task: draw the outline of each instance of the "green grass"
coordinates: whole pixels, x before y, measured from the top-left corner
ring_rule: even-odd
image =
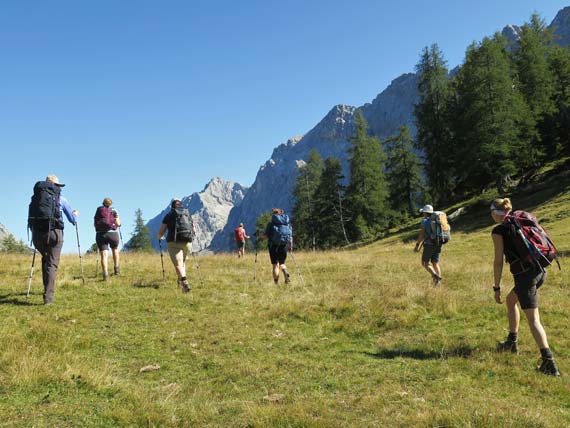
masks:
[[[534,372],[539,354],[525,323],[520,334],[521,353],[517,356],[496,354],[493,347],[507,334],[506,308],[493,302],[491,224],[486,210],[472,209],[454,228],[453,239],[443,252],[444,286],[434,289],[409,242],[409,231],[355,250],[317,253],[298,253],[294,256],[306,283],[301,283],[295,263],[288,261],[294,282],[289,288],[273,286],[267,254],[259,254],[257,281],[253,282],[254,258],[250,252],[244,260],[222,255],[199,258],[205,284],[201,287],[190,258],[189,270],[194,290],[187,296],[176,289],[173,267],[165,260],[167,287],[162,285],[159,255],[125,255],[121,276],[104,283],[95,278],[95,256],[84,257],[86,285],[80,284],[78,256],[65,256],[61,262],[54,306],[41,306],[41,274],[36,272],[29,302],[25,295],[31,257],[0,255],[0,427],[470,427],[565,427],[570,419],[569,376],[552,379]],[[550,267],[549,278],[540,293],[541,315],[562,373],[570,374],[570,336],[568,326],[570,267],[564,257],[562,272]],[[513,197],[517,208],[532,208],[547,226],[563,255],[569,253],[570,202],[565,179],[557,181],[557,190],[541,187]],[[158,370],[140,374],[141,367],[153,364],[161,365]],[[276,402],[264,398],[278,393]],[[513,281],[505,274],[505,286]]]

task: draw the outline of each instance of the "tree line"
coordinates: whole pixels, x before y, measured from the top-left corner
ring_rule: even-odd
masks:
[[[323,160],[316,151],[311,152],[305,164],[300,167],[293,194],[294,199],[293,220],[296,248],[325,249],[379,236],[389,228],[405,221],[426,201],[440,207],[448,205],[492,187],[503,193],[516,183],[526,182],[545,163],[570,153],[570,49],[561,47],[555,43],[553,32],[537,14],[533,14],[528,22],[521,27],[519,41],[513,45],[499,33],[468,46],[464,62],[459,69],[450,72],[443,54],[436,43],[423,49],[417,66],[419,99],[414,111],[417,130],[415,142],[408,127],[401,127],[398,134],[382,141],[370,134],[365,119],[358,110],[355,116],[355,132],[349,142],[349,181],[343,177],[340,160],[332,158]]]

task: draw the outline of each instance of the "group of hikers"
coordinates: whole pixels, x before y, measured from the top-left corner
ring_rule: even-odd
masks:
[[[542,363],[536,368],[542,373],[556,377],[560,374],[548,344],[546,333],[539,316],[537,291],[546,279],[546,267],[555,260],[556,254],[554,244],[532,214],[522,211],[512,211],[512,204],[508,198],[494,200],[490,207],[490,214],[496,225],[491,232],[494,246],[494,275],[493,290],[495,302],[502,305],[501,284],[504,261],[508,262],[515,286],[506,297],[509,332],[506,341],[498,343],[497,350],[518,353],[518,333],[520,321],[519,305],[525,314],[532,334],[540,351]],[[68,202],[61,194],[61,188],[65,186],[55,175],[48,175],[45,180],[36,182],[29,210],[28,226],[32,232],[32,241],[35,248],[41,255],[45,305],[53,304],[56,275],[63,243],[64,215],[72,225],[76,226],[79,213],[71,208]],[[186,262],[196,230],[190,214],[179,198],[174,198],[171,203],[170,210],[164,217],[157,235],[162,254],[162,242],[165,232],[168,252],[176,271],[179,286],[184,293],[190,292],[191,287],[186,275]],[[429,204],[419,210],[423,215],[420,231],[414,249],[418,253],[423,245],[422,266],[430,273],[434,286],[440,286],[443,278],[440,262],[443,247],[450,239],[450,227],[445,213],[436,210]],[[286,266],[287,254],[293,250],[293,233],[289,217],[279,208],[273,208],[271,220],[263,233],[256,234],[257,238],[267,239],[274,283],[278,284],[282,272],[286,284],[290,283],[291,277]],[[97,246],[100,253],[103,280],[108,280],[108,250],[112,251],[115,276],[120,274],[119,256],[120,220],[118,213],[112,206],[112,200],[106,197],[96,211],[94,218]],[[250,239],[241,223],[234,231],[239,257],[244,257],[246,239]]]

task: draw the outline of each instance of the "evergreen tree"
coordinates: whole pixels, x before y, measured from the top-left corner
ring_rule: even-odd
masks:
[[[438,205],[449,202],[449,198],[452,193],[454,171],[453,154],[447,105],[450,100],[451,90],[450,81],[446,61],[437,44],[433,44],[430,48],[426,47],[422,52],[420,60],[416,67],[416,71],[419,75],[418,80],[419,101],[415,108],[415,112],[417,131],[417,146],[422,150],[425,157],[425,170],[430,188],[430,193]]]
[[[129,250],[134,251],[144,251],[148,252],[152,251],[151,241],[149,232],[147,227],[143,219],[141,209],[137,209],[135,212],[135,225],[129,245]]]
[[[315,249],[316,244],[315,231],[315,221],[314,204],[315,192],[319,184],[324,165],[324,161],[317,151],[313,150],[309,155],[307,162],[299,168],[299,172],[293,192],[295,203],[292,213],[292,224],[295,231],[295,245],[299,248],[311,248]]]
[[[3,239],[0,246],[1,251],[8,253],[15,254],[24,254],[30,252],[30,248],[21,240],[17,240],[14,236],[10,234]]]
[[[260,235],[265,233],[267,226],[271,221],[272,216],[270,211],[265,211],[259,215],[256,221],[255,233],[255,237],[256,241],[253,246],[257,245],[257,251],[265,250],[268,248],[268,244],[267,240],[260,238]]]
[[[553,94],[552,96],[555,108],[554,112],[548,119],[546,127],[549,131],[546,137],[551,141],[554,152],[569,155],[570,153],[570,48],[555,47],[550,57],[550,65],[553,75]]]
[[[466,194],[482,190],[490,184],[496,184],[499,190],[503,193],[505,184],[509,182],[511,175],[525,170],[536,163],[537,153],[530,144],[534,135],[534,123],[529,109],[517,88],[506,47],[506,40],[498,34],[493,38],[485,38],[479,45],[474,44],[468,49],[465,62],[457,77],[457,98],[455,122],[453,126],[456,140],[456,174],[459,184],[459,190]]]
[[[555,109],[554,98],[554,77],[549,64],[549,58],[553,49],[553,32],[537,14],[533,14],[529,22],[521,27],[519,46],[514,55],[518,75],[519,87],[525,101],[531,110],[532,116],[537,125],[538,131],[532,144],[546,146],[542,148],[535,148],[536,153],[546,151],[552,155],[554,149],[547,138],[540,138],[548,132],[548,117],[554,113]]]
[[[329,157],[325,161],[324,169],[322,173],[320,182],[317,188],[315,200],[316,224],[316,240],[319,248],[327,249],[337,247],[344,244],[349,244],[345,226],[347,220],[345,216],[344,199],[345,187],[341,184],[343,179],[341,163],[339,159]]]
[[[417,206],[421,204],[421,197],[423,190],[420,161],[414,152],[413,141],[409,127],[401,127],[397,136],[389,138],[385,143],[387,150],[388,159],[386,166],[386,177],[389,184],[391,206],[392,210],[404,217],[413,216],[416,212]]]
[[[388,210],[388,188],[383,172],[386,156],[380,141],[376,138],[369,135],[367,129],[367,124],[361,112],[357,111],[355,118],[355,134],[350,140],[352,146],[349,150],[350,154],[350,181],[346,194],[347,202],[353,221],[350,233],[351,240],[359,240],[375,236],[386,227],[388,220],[387,216]]]

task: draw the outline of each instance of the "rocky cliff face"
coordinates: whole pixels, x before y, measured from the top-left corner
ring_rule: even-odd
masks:
[[[10,233],[5,226],[0,223],[0,244],[8,235],[9,237]]]
[[[193,246],[194,251],[201,251],[209,247],[213,237],[218,232],[227,224],[230,211],[235,207],[240,205],[248,189],[237,183],[223,180],[219,177],[215,177],[207,184],[201,192],[197,192],[182,199],[183,206],[189,210],[191,214],[197,230],[197,235],[194,241]],[[156,235],[162,223],[162,219],[170,210],[169,204],[160,214],[148,221],[147,226],[150,232],[153,248],[158,249],[159,247],[156,239]]]
[[[273,207],[279,207],[290,213],[293,205],[292,192],[297,174],[298,167],[303,164],[309,153],[315,148],[325,159],[330,156],[340,158],[343,162],[343,168],[347,170],[347,150],[349,146],[348,140],[354,131],[353,118],[356,108],[343,105],[337,105],[311,130],[303,136],[293,138],[282,144],[275,149],[271,157],[259,170],[254,183],[248,191],[242,204],[234,208],[229,215],[228,224],[222,231],[217,234],[212,242],[211,249],[215,251],[223,251],[229,249],[233,244],[233,229],[242,221],[247,231],[254,231],[256,220],[261,213],[268,211]]]
[[[559,11],[550,26],[554,31],[556,38],[556,42],[562,46],[569,47],[570,45],[570,6],[568,6]]]

